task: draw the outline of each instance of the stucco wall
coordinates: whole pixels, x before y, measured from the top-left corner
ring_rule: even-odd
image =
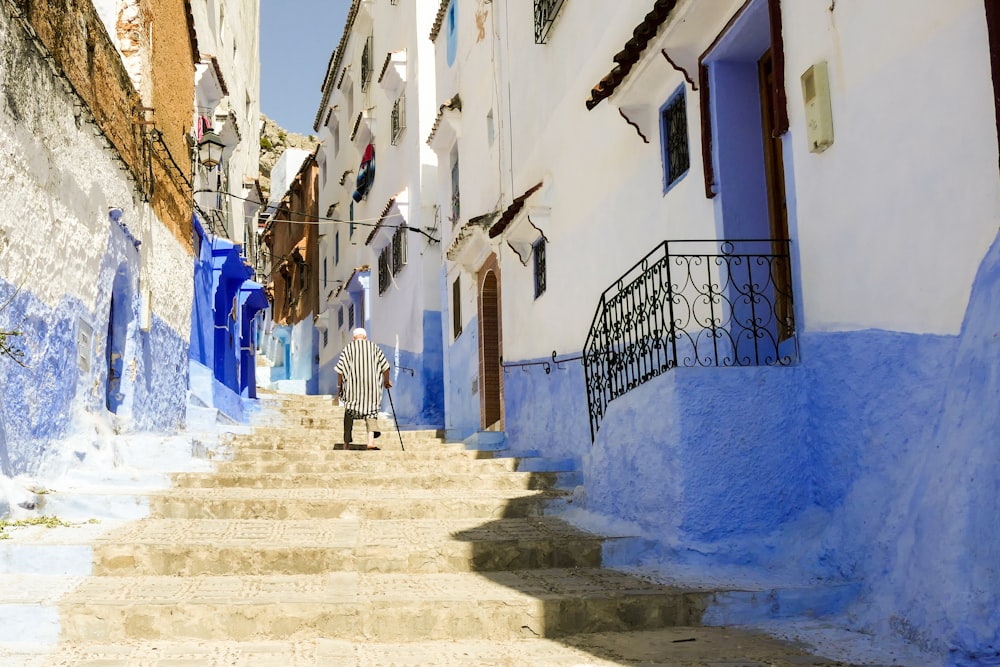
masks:
[[[40,462],[50,441],[62,435],[81,411],[105,413],[108,392],[107,340],[113,292],[118,325],[113,332],[116,372],[121,374],[116,403],[120,428],[173,430],[182,424],[187,380],[186,364],[192,283],[188,241],[179,239],[171,226],[160,221],[142,196],[142,188],[118,159],[119,152],[97,132],[97,123],[71,90],[78,89],[102,99],[95,112],[108,121],[133,98],[127,78],[105,74],[116,71],[115,65],[95,66],[95,79],[90,90],[59,78],[28,38],[21,24],[11,19],[5,4],[0,12],[0,47],[9,65],[0,72],[6,94],[0,121],[0,145],[6,158],[0,165],[8,204],[0,218],[0,286],[10,304],[0,312],[0,327],[25,331],[18,339],[26,353],[24,369],[5,359],[0,388],[3,396],[6,439],[13,473],[28,470]],[[142,328],[144,303],[152,293],[148,331]],[[60,56],[67,59],[74,39],[63,34]],[[131,120],[126,121],[120,137],[131,137]],[[120,215],[120,224],[110,219],[111,210]],[[45,3],[34,3],[33,11],[42,12]],[[104,31],[98,22],[87,29]],[[43,12],[36,17],[46,27]]]

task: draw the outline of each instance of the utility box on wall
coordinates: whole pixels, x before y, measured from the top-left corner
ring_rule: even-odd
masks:
[[[828,70],[826,61],[812,65],[801,77],[802,88],[805,111],[807,137],[810,152],[821,153],[833,143],[833,129]]]

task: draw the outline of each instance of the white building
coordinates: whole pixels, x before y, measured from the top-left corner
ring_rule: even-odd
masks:
[[[320,392],[336,393],[336,376],[332,369],[353,327],[364,326],[393,363],[394,404],[400,423],[437,427],[443,424],[441,357],[440,255],[439,212],[436,207],[436,157],[424,141],[435,119],[433,44],[427,40],[438,4],[432,0],[397,3],[352,2],[341,40],[329,63],[314,127],[322,143],[318,159],[320,170],[320,215],[329,223],[322,228],[320,282]]]
[[[439,158],[438,190],[444,250],[446,423],[452,436],[500,428],[513,449],[537,449],[550,458],[573,458],[583,474],[582,508],[592,514],[629,522],[656,546],[649,562],[721,567],[733,564],[848,586],[820,592],[815,614],[850,613],[855,625],[876,633],[901,633],[924,648],[975,660],[995,648],[1000,578],[987,570],[997,546],[987,525],[999,501],[994,482],[1000,470],[990,454],[1000,423],[977,407],[1000,398],[996,355],[990,352],[998,287],[995,241],[1000,210],[996,111],[990,64],[1000,36],[991,3],[887,0],[879,3],[759,0],[462,2],[442,0],[434,28],[438,119],[428,139]]]

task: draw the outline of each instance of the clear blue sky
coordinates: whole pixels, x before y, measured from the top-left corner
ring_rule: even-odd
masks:
[[[340,41],[351,0],[261,0],[260,50],[261,66],[261,111],[286,130],[306,135],[314,133],[312,125],[321,100],[320,89],[329,59]]]

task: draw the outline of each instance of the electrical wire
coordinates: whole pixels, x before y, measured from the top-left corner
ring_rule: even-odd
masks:
[[[289,214],[312,218],[314,220],[287,220],[272,218],[272,222],[284,222],[298,224],[314,224],[318,225],[335,224],[343,224],[374,228],[380,226],[390,229],[404,229],[422,234],[431,242],[440,243],[440,239],[433,237],[425,230],[404,224],[388,225],[379,224],[384,220],[390,218],[404,218],[403,214],[399,213],[389,214],[375,218],[366,218],[351,220],[315,215],[311,213],[287,209],[281,209]],[[227,192],[218,192],[214,190],[199,190],[194,193],[210,192],[257,204],[262,204],[253,199]]]

